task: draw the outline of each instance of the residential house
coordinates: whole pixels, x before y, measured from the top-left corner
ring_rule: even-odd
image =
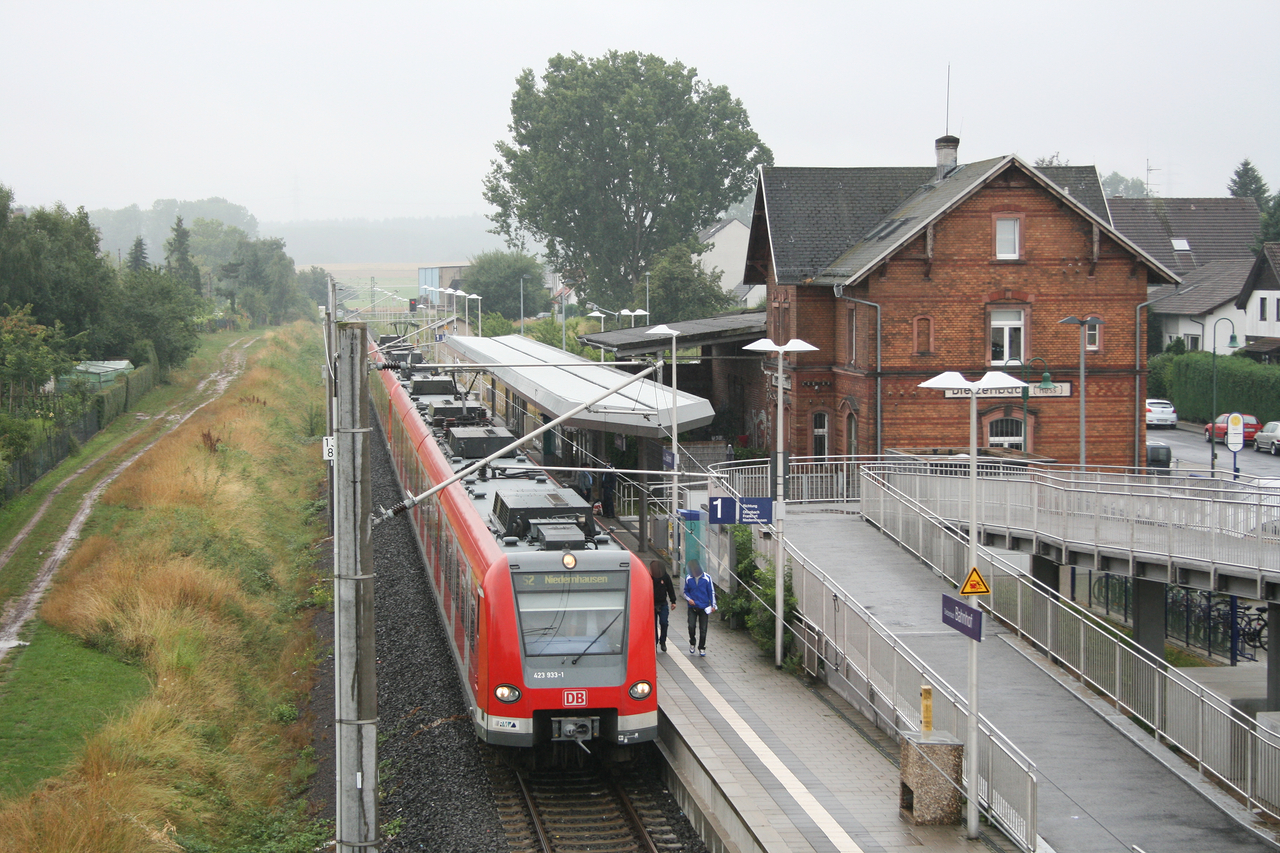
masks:
[[[1263,245],[1262,250],[1252,266],[1234,306],[1245,314],[1241,330],[1244,344],[1243,351],[1257,360],[1267,363],[1280,363],[1280,243],[1272,242]]]
[[[1152,293],[1153,346],[1157,335],[1164,345],[1181,336],[1189,350],[1209,349],[1213,342],[1214,335],[1207,330],[1218,326],[1218,321],[1225,318],[1237,325],[1245,320],[1244,314],[1233,305],[1255,256],[1253,250],[1261,225],[1261,213],[1254,198],[1114,198],[1107,200],[1116,230],[1184,279],[1177,297],[1170,288]],[[1217,340],[1217,354],[1229,354],[1230,327],[1224,324]]]
[[[968,447],[968,402],[918,385],[943,371],[959,371],[972,380],[994,369],[1034,381],[1048,370],[1055,390],[1033,392],[1024,409],[1020,395],[979,399],[980,442],[1072,462],[1079,457],[1081,392],[1087,398],[1086,454],[1089,464],[1139,465],[1145,434],[1143,411],[1145,360],[1139,317],[1150,284],[1178,281],[1176,274],[1115,229],[1094,167],[1035,167],[1015,154],[959,165],[957,137],[945,136],[936,142],[937,163],[926,167],[846,168],[761,167],[743,283],[768,286],[768,336],[777,343],[800,338],[819,350],[790,356],[784,372],[786,444],[793,457],[815,454],[870,454],[897,448]],[[766,393],[747,393],[746,400],[762,400],[773,393],[774,363],[770,357],[753,376]],[[1102,326],[1063,325],[1066,317],[1101,320]],[[1082,359],[1087,372],[1084,390],[1078,382]],[[771,421],[773,402],[758,416]]]
[[[724,291],[734,295],[738,304],[749,308],[753,303],[749,300],[754,295],[756,301],[763,297],[763,288],[754,288],[743,285],[743,273],[750,230],[745,223],[735,218],[720,220],[697,234],[699,242],[710,246],[709,250],[696,258],[701,268],[709,273],[716,269],[722,270],[721,286]]]

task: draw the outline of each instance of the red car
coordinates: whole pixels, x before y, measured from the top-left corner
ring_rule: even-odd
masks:
[[[1227,424],[1228,414],[1224,414],[1217,417],[1213,424],[1205,424],[1204,433],[1206,442],[1216,441],[1225,441],[1227,433]],[[1246,444],[1253,441],[1254,437],[1261,427],[1261,423],[1257,417],[1249,414],[1242,414],[1243,422],[1243,437]]]

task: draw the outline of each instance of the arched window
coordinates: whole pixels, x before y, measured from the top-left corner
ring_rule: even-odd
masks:
[[[846,454],[850,456],[854,456],[858,454],[857,436],[857,416],[851,413],[846,416]]]
[[[990,421],[988,428],[988,446],[1020,450],[1024,450],[1023,423],[1020,418],[1002,417]]]
[[[922,315],[913,318],[913,352],[919,354],[934,352],[933,333],[933,321],[931,317],[926,315]]]

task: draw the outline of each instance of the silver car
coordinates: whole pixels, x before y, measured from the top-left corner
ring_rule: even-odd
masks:
[[[1146,400],[1146,424],[1150,428],[1163,426],[1172,429],[1177,429],[1178,417],[1174,405],[1168,400],[1151,398]]]
[[[1255,452],[1269,451],[1272,455],[1280,455],[1280,421],[1269,421],[1255,434],[1254,443]]]

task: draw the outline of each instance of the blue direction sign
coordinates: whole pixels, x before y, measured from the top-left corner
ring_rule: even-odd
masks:
[[[712,524],[762,524],[773,523],[773,502],[771,498],[748,498],[716,497],[709,500],[708,522]]]
[[[739,499],[739,524],[767,524],[773,522],[773,499],[766,497]]]
[[[665,470],[675,470],[675,454],[673,449],[669,448],[664,448],[662,452],[663,454],[663,465]]]
[[[942,598],[942,619],[943,623],[976,641],[982,641],[982,613],[980,609],[968,606],[960,600],[944,594]]]

